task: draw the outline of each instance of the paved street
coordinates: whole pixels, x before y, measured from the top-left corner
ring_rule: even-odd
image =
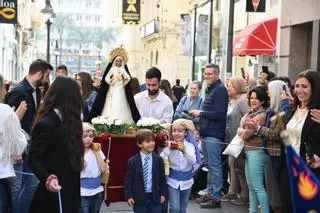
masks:
[[[189,204],[187,213],[247,213],[248,211],[248,206],[237,206],[232,204],[228,202],[223,202],[222,204],[222,208],[220,209],[201,209],[198,204],[195,203],[191,201]],[[131,208],[124,202],[120,202],[116,203],[112,203],[109,207],[107,207],[103,204],[102,208],[100,212],[103,213],[113,213],[126,212],[130,213],[133,212]]]

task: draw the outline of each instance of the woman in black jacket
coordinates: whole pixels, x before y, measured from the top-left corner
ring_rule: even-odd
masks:
[[[84,151],[82,140],[82,129],[81,112],[83,105],[82,98],[79,87],[76,81],[69,78],[58,77],[49,89],[39,110],[36,118],[31,136],[31,144],[28,159],[28,165],[40,181],[40,183],[33,197],[30,212],[35,213],[41,212],[55,213],[59,212],[59,206],[58,191],[61,195],[63,212],[79,212],[80,204],[80,173],[82,166],[82,159]]]

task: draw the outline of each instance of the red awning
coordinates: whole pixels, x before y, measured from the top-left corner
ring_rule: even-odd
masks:
[[[233,42],[233,56],[258,55],[273,55],[275,51],[276,47],[277,25],[279,19],[275,18],[270,20],[252,25],[247,26],[240,32],[235,35]]]

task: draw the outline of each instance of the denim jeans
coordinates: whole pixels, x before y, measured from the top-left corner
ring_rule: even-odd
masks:
[[[221,146],[222,141],[216,138],[212,137],[206,137],[202,138],[202,143],[204,143],[204,156],[207,157],[207,161],[209,172],[208,170],[207,179],[207,190],[208,194],[213,200],[220,201],[221,197],[222,179],[222,173],[221,156],[222,144]]]
[[[187,206],[189,199],[191,191],[191,187],[188,189],[184,190],[176,189],[168,185],[169,199],[169,213],[186,213]]]
[[[146,199],[145,204],[141,204],[139,205],[137,204],[133,206],[134,213],[162,213],[162,209],[161,204],[158,204],[153,201],[153,198],[152,193],[146,195]]]
[[[33,195],[39,183],[39,181],[37,178],[27,166],[27,165],[26,158],[23,163],[24,164],[18,164],[14,165],[14,170],[20,172],[28,173],[33,175],[22,174],[16,172],[16,178],[13,178],[10,183],[11,187],[12,210],[12,213],[28,213],[31,203]]]
[[[3,213],[1,212],[5,213],[8,212],[10,204],[9,195],[10,197],[9,188],[9,184],[8,179],[0,179],[0,212]]]
[[[250,203],[249,212],[252,213],[256,213],[258,209],[259,203],[261,207],[261,213],[269,213],[269,207],[268,196],[266,192],[264,184],[265,168],[267,161],[268,157],[263,150],[253,150],[251,151],[245,151],[246,156],[245,169],[246,177],[249,190],[249,199]]]
[[[81,204],[80,213],[99,213],[100,211],[102,201],[101,198],[101,193],[98,193],[98,194],[91,196],[81,196]]]

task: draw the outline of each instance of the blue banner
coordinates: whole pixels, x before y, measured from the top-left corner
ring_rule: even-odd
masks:
[[[312,172],[305,162],[295,151],[292,146],[286,146],[287,156],[287,162],[288,168],[291,187],[291,192],[293,208],[295,213],[320,213],[320,195],[319,191],[320,187],[320,182],[316,176]]]

